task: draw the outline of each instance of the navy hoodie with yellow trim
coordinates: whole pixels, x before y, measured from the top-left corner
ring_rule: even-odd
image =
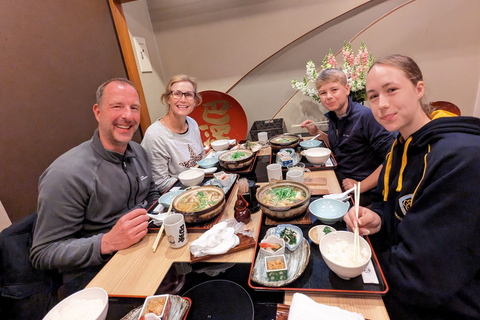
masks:
[[[385,300],[390,316],[395,319],[480,319],[480,119],[472,117],[445,117],[432,120],[405,141],[399,136],[395,141],[384,165],[377,187],[372,196],[372,209],[382,217],[382,227],[379,233],[371,237],[390,288]]]

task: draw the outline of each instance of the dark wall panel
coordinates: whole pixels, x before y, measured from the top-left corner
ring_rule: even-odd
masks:
[[[16,221],[35,210],[38,193],[38,178],[53,160],[66,151],[91,137],[97,124],[92,111],[92,107],[95,101],[95,89],[106,79],[119,76],[125,77],[126,73],[106,0],[87,0],[75,1],[53,0],[16,0],[14,1],[0,1],[0,184],[0,198],[12,221]]]

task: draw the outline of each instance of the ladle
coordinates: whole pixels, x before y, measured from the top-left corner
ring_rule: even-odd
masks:
[[[310,139],[308,140],[314,140],[321,135],[321,134],[322,133],[318,134]]]
[[[342,193],[340,193],[324,195],[323,198],[339,200],[340,201],[346,201],[344,200],[348,199],[349,195],[353,190],[354,192],[355,187],[352,188]]]

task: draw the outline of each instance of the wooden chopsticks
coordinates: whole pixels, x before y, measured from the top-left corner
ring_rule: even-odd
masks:
[[[162,225],[157,235],[152,248],[155,253],[158,246],[160,240],[164,229],[164,222],[166,217],[168,217],[172,209],[174,200],[175,200],[175,197],[174,197],[165,216],[164,220],[162,223]]]
[[[360,196],[360,187],[361,183],[359,181],[358,183],[355,187],[354,194],[356,222],[356,225],[354,233],[354,262],[357,263],[358,261],[358,256],[360,253],[360,245],[358,221],[359,208]]]
[[[328,120],[326,121],[314,122],[307,125],[317,125],[328,124]],[[295,124],[291,125],[292,128],[297,127],[301,127],[301,124]]]

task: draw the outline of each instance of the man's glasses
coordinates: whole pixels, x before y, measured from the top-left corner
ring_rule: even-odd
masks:
[[[182,94],[184,96],[186,100],[192,100],[196,97],[196,93],[192,91],[183,92],[179,90],[174,90],[176,91],[170,91],[170,93],[175,100],[179,100],[182,98]]]

